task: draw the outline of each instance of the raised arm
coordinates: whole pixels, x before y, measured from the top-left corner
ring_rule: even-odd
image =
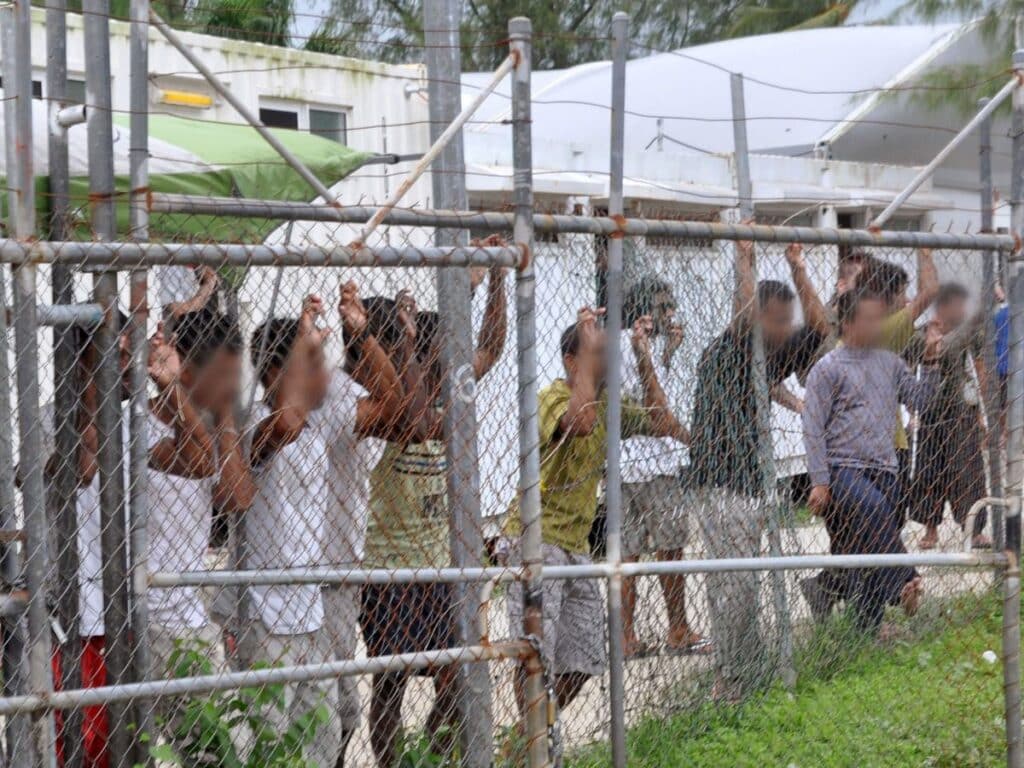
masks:
[[[217,288],[219,279],[215,270],[208,266],[203,266],[198,269],[199,286],[197,292],[190,298],[186,300],[172,303],[165,306],[164,310],[170,314],[172,318],[178,318],[191,312],[200,310],[207,305]]]
[[[647,411],[650,425],[650,434],[659,437],[672,437],[685,443],[690,443],[690,434],[678,421],[669,405],[659,381],[652,356],[650,336],[654,326],[650,317],[644,316],[637,319],[632,329],[631,342],[644,400],[644,406]]]
[[[605,313],[603,308],[595,310],[589,307],[585,307],[578,312],[577,326],[579,337],[579,342],[574,369],[569,383],[571,395],[564,414],[559,421],[557,437],[575,438],[589,435],[598,423],[599,387],[598,373],[602,331],[597,327],[597,318]]]
[[[397,351],[397,371],[404,395],[400,409],[401,419],[398,426],[399,438],[402,442],[421,442],[428,439],[440,439],[443,435],[443,420],[435,408],[417,350],[417,330],[416,319],[418,311],[414,297],[408,291],[401,291],[395,299],[400,324],[402,328],[402,340]]]
[[[180,362],[176,351],[164,338],[161,328],[150,341],[149,373],[158,390],[158,394],[151,403],[152,410],[160,420],[173,426],[174,437],[162,439],[150,449],[149,464],[153,469],[169,474],[193,478],[211,477],[217,472],[214,445],[200,414],[179,382]]]
[[[306,397],[306,384],[309,373],[309,360],[312,346],[323,343],[323,336],[316,326],[316,320],[323,312],[322,301],[316,296],[311,295],[305,299],[296,340],[275,383],[274,404],[273,412],[255,426],[250,463],[255,466],[298,438],[305,426],[308,415],[308,403]]]
[[[831,416],[833,400],[827,368],[820,363],[813,368],[808,376],[802,413],[802,422],[808,475],[813,489],[810,507],[815,514],[821,514],[829,499],[830,472],[827,460],[827,448],[825,440],[826,429]]]
[[[339,313],[347,342],[357,350],[357,360],[351,372],[351,377],[367,391],[368,396],[358,400],[356,408],[356,434],[398,439],[400,431],[404,393],[399,377],[391,361],[374,336],[368,333],[368,320],[355,283],[350,281],[341,287],[339,307]]]
[[[751,323],[754,315],[757,290],[754,261],[755,257],[755,247],[753,242],[747,241],[737,241],[735,246],[734,271],[735,283],[733,301],[733,316],[732,320],[733,328],[737,329],[742,325]]]
[[[474,356],[474,374],[477,380],[485,376],[498,360],[503,350],[507,333],[507,310],[505,292],[505,269],[501,267],[492,267],[489,272],[487,295],[487,302]],[[485,244],[504,245],[504,240],[488,238]]]
[[[213,491],[214,504],[219,509],[232,514],[243,513],[249,509],[257,492],[249,463],[245,459],[242,441],[236,426],[233,406],[227,406],[222,413],[215,414],[215,435],[219,468]]]
[[[790,268],[791,274],[803,312],[805,325],[822,336],[827,336],[832,330],[827,311],[820,297],[808,275],[802,247],[799,243],[791,243],[786,247],[785,255]]]
[[[938,295],[939,283],[938,271],[935,265],[931,249],[922,247],[918,252],[918,286],[916,295],[908,306],[912,320],[917,320],[933,302]]]

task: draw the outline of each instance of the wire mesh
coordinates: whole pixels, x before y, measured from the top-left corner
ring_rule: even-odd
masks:
[[[233,569],[394,573],[369,584],[160,585],[148,590],[152,680],[407,654],[521,638],[521,586],[514,581],[491,584],[479,623],[463,637],[453,587],[416,572],[451,566],[451,544],[467,532],[450,529],[440,383],[454,376],[439,363],[435,268],[198,267],[174,264],[150,269],[148,570],[164,577]],[[955,552],[990,549],[996,507],[972,509],[975,501],[995,494],[981,447],[1000,434],[1006,397],[993,413],[983,407],[985,388],[1006,378],[982,368],[985,342],[995,344],[1004,314],[979,304],[980,254],[773,244],[627,238],[623,330],[623,550],[626,561],[669,561],[892,551],[853,524],[810,512],[802,411],[809,372],[835,347],[839,297],[883,262],[898,266],[890,318],[892,341],[913,380],[929,377],[931,332],[946,331],[934,402],[869,418],[900,451],[899,492],[886,497],[907,551]],[[918,569],[924,588],[912,619],[889,607],[881,627],[861,623],[862,570],[727,572],[625,578],[626,725],[654,750],[669,748],[652,736],[652,723],[668,717],[688,739],[715,738],[735,707],[769,706],[787,682],[799,692],[895,655],[926,670],[937,653],[956,660],[947,699],[987,710],[999,704],[998,672],[988,659],[999,647],[995,571],[931,566]],[[158,729],[147,745],[160,760],[271,765],[288,754],[327,766],[345,749],[348,765],[423,764],[460,755],[460,690],[454,664],[359,676],[309,673],[311,679],[132,701],[152,710]],[[535,246],[544,565],[583,566],[602,559],[605,445],[552,428],[581,374],[567,336],[580,335],[580,308],[600,308],[606,289],[606,237],[548,234]],[[47,600],[55,607],[53,672],[59,688],[104,685],[103,553],[96,454],[96,336],[87,329],[59,327],[38,331],[42,350],[64,337],[75,349],[73,426],[79,443],[68,456],[55,451],[54,361],[43,354],[40,423],[51,519],[60,519],[54,478],[73,471],[78,564],[53,526]],[[509,340],[513,282],[499,267],[473,268],[474,376],[458,380],[477,405],[482,564],[519,565],[516,534],[516,350]],[[545,579],[544,663],[565,706],[558,717],[558,744],[569,764],[600,764],[608,735],[606,577]],[[760,289],[772,406],[772,451],[777,475],[765,486],[756,432],[749,348],[737,339],[736,253],[751,253]],[[499,765],[525,762],[516,691],[516,651],[490,665],[493,752]],[[131,765],[104,751],[105,709],[92,705],[56,718],[62,760]],[[268,233],[267,244],[325,248],[352,242],[359,225],[293,222]],[[646,354],[675,426],[648,438],[655,403],[640,359]],[[391,227],[378,234],[395,246],[428,247],[428,230]],[[826,764],[847,741],[803,747]],[[903,691],[908,719],[935,705]],[[87,274],[78,273],[74,299],[91,300]],[[992,755],[994,729],[976,754]],[[118,342],[121,369],[127,374],[127,344]],[[124,411],[125,455],[134,439]],[[52,268],[41,266],[40,303]],[[79,590],[77,617],[64,597]],[[502,246],[500,234],[473,246]]]

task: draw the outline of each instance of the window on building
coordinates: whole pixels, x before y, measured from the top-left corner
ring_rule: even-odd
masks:
[[[43,92],[42,81],[37,80],[33,80],[31,88],[32,92],[32,98],[40,101],[43,97]],[[0,89],[3,89],[3,82],[1,77],[0,80]]]
[[[259,118],[264,125],[274,128],[281,128],[295,130],[299,130],[299,116],[298,112],[282,109],[261,107],[259,111]]]
[[[76,79],[68,79],[66,85],[66,99],[69,103],[82,104],[86,104],[86,89],[84,80]]]
[[[328,110],[309,107],[309,132],[342,144],[346,144],[346,122],[346,115],[343,111]]]

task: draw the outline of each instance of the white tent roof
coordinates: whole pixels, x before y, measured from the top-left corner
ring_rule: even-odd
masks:
[[[643,150],[657,135],[657,118],[662,117],[665,134],[705,151],[732,152],[729,72],[745,72],[749,149],[756,151],[806,150],[877,90],[910,76],[961,34],[964,26],[952,24],[935,26],[845,27],[790,32],[729,40],[631,60],[626,71],[627,151]],[[609,128],[610,62],[592,62],[565,70],[534,73],[533,127],[535,140],[568,139],[577,144],[607,146]],[[507,83],[500,92],[487,100],[478,115],[478,121],[502,121],[511,115]],[[464,96],[469,99],[488,75],[477,73],[464,76]],[[502,129],[501,125],[482,125],[478,122],[468,132],[493,133]]]

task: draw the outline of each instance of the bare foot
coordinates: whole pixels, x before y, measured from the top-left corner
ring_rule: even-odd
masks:
[[[625,635],[623,649],[625,659],[638,658],[651,655],[655,649],[648,643],[642,641],[634,634]]]
[[[935,549],[938,543],[938,529],[934,526],[928,526],[925,534],[918,545],[921,550],[930,550]]]
[[[991,538],[984,534],[977,534],[972,539],[972,548],[979,549],[991,549],[993,545]]]
[[[686,626],[678,630],[670,631],[666,641],[666,651],[673,654],[683,654],[706,655],[712,653],[713,648],[709,640]]]
[[[882,624],[879,630],[878,641],[881,644],[890,644],[902,638],[906,633],[902,628],[895,624],[886,622]]]
[[[915,615],[919,607],[921,597],[923,593],[923,586],[921,577],[917,576],[905,584],[900,593],[900,604],[905,613],[908,617]]]
[[[742,692],[738,683],[729,684],[717,676],[711,691],[711,699],[715,704],[730,705],[736,705],[742,703]]]

